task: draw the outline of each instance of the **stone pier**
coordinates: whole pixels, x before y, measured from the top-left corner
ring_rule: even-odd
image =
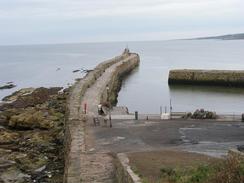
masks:
[[[116,100],[117,93],[120,87],[122,77],[138,66],[140,59],[138,54],[130,53],[128,49],[126,49],[123,54],[100,64],[92,71],[74,85],[71,92],[68,103],[68,107],[69,115],[68,113],[65,129],[65,169],[64,182],[67,183],[90,182],[99,182],[104,183],[109,182],[113,182],[115,173],[113,159],[108,153],[94,153],[86,147],[86,123],[90,123],[94,116],[97,116],[97,105],[100,103],[105,101],[109,98],[110,102]],[[87,112],[85,115],[83,107],[85,103],[87,106]],[[109,91],[105,88],[109,86]],[[107,96],[108,92],[110,96]]]
[[[176,84],[180,84],[201,85],[206,85],[221,86],[240,87],[244,87],[244,71],[242,70],[239,71],[235,70],[198,70],[184,69],[181,69],[177,70],[171,70],[169,73],[168,83],[171,85]]]

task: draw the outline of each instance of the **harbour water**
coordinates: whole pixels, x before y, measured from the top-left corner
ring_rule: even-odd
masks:
[[[118,105],[126,105],[131,112],[138,110],[141,113],[159,113],[160,106],[169,106],[170,98],[172,102],[173,111],[192,111],[198,108],[217,111],[219,113],[225,113],[236,114],[244,112],[244,89],[220,87],[179,86],[169,87],[167,82],[169,69],[182,69],[186,68],[193,69],[225,69],[244,70],[244,40],[229,41],[213,40],[179,40],[175,41],[162,41],[138,42],[98,43],[67,44],[51,45],[10,46],[0,46],[0,86],[11,81],[15,83],[17,87],[10,90],[0,90],[0,98],[1,98],[23,87],[56,86],[66,86],[74,82],[75,79],[83,76],[80,72],[73,73],[72,71],[80,68],[91,69],[100,62],[116,55],[120,54],[127,44],[132,51],[139,53],[141,60],[140,67],[124,80],[118,99]]]

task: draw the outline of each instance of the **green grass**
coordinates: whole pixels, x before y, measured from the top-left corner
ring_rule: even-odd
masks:
[[[160,178],[154,180],[146,178],[147,177],[142,177],[143,183],[244,183],[244,159],[241,159],[237,157],[236,157],[231,156],[226,159],[220,162],[209,164],[197,165],[199,166],[188,168],[178,168],[162,167],[160,170]]]

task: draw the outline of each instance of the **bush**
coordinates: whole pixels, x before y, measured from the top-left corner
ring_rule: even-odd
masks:
[[[225,161],[220,164],[219,165],[216,169],[216,173],[215,174],[210,180],[211,183],[243,183],[244,181],[244,162],[241,158],[233,156],[229,156]]]
[[[226,160],[213,164],[207,165],[201,165],[195,168],[185,169],[175,169],[164,167],[160,169],[161,175],[163,179],[173,183],[244,183],[244,160],[238,157],[233,156],[229,156]]]

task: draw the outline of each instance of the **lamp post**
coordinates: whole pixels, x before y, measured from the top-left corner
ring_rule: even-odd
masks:
[[[109,88],[107,84],[106,88],[107,92],[107,100],[109,107],[109,119],[110,129],[112,127],[111,114],[110,104],[109,97]]]

